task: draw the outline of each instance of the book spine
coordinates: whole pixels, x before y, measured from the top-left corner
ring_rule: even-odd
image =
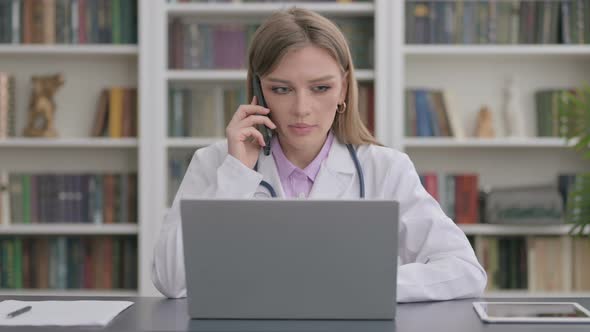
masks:
[[[122,127],[123,105],[123,89],[119,87],[114,87],[110,89],[109,102],[109,136],[112,138],[122,138]]]

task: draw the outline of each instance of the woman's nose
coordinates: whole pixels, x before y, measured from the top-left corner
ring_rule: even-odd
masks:
[[[297,94],[296,100],[294,105],[293,110],[296,114],[300,116],[308,114],[311,112],[311,96],[308,95],[304,92]]]

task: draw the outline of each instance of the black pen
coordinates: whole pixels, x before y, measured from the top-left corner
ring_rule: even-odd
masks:
[[[13,318],[19,315],[27,312],[31,310],[32,307],[31,306],[27,306],[22,308],[7,314],[6,317],[7,318]]]

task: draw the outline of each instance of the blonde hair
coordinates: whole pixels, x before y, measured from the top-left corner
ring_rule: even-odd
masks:
[[[358,87],[351,55],[346,39],[336,25],[326,18],[312,11],[299,8],[292,8],[276,12],[269,17],[257,30],[252,39],[248,53],[248,64],[247,81],[248,101],[253,98],[252,83],[252,75],[264,76],[273,70],[285,54],[292,50],[311,45],[324,49],[337,61],[348,82],[348,90],[345,98],[346,108],[343,113],[337,113],[332,128],[333,132],[340,142],[357,145],[368,144],[379,144],[363,123],[360,117],[358,103]]]

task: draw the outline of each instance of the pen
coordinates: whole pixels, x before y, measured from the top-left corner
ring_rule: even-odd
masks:
[[[19,315],[27,312],[31,310],[32,307],[31,306],[27,306],[22,308],[7,314],[6,317],[7,318],[13,318]]]

